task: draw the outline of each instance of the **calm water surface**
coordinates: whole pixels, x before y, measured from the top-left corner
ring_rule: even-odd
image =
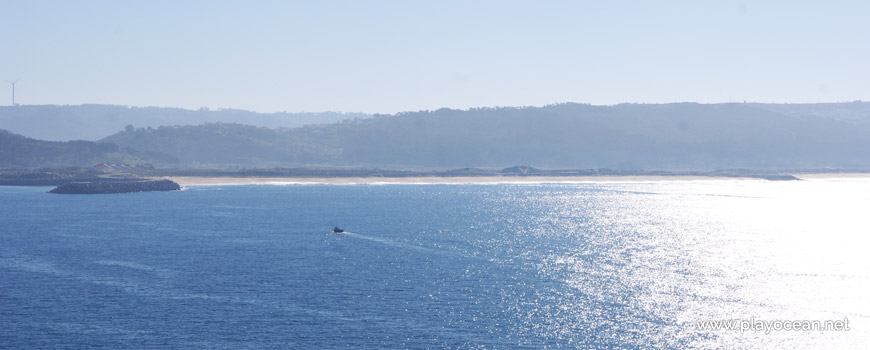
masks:
[[[267,349],[278,348],[481,348],[700,349],[755,348],[825,349],[862,348],[870,338],[870,238],[870,180],[812,180],[797,182],[731,181],[517,185],[323,185],[191,187],[181,192],[110,195],[50,195],[47,188],[0,187],[0,348],[34,349],[45,348]],[[714,331],[697,329],[697,322],[732,319],[779,320],[849,320],[849,331]],[[332,226],[342,226],[349,234],[330,234]]]

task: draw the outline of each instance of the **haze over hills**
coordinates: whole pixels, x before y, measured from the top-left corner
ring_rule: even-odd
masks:
[[[193,167],[214,167],[219,168],[228,166],[261,167],[296,166],[310,164],[322,164],[339,165],[341,151],[336,149],[337,144],[333,141],[334,135],[320,134],[317,127],[306,127],[294,129],[272,129],[239,124],[209,123],[196,126],[166,126],[155,128],[144,128],[128,129],[106,138],[100,141],[133,148],[174,155],[180,160],[180,166]]]
[[[42,140],[59,141],[82,140],[95,141],[115,133],[129,125],[140,127],[155,127],[167,125],[197,125],[210,122],[235,123],[274,128],[289,128],[300,127],[307,124],[327,124],[346,119],[367,118],[369,114],[328,112],[316,113],[261,113],[232,109],[210,110],[206,109],[192,110],[177,108],[145,107],[134,107],[111,105],[88,104],[71,106],[47,105],[0,106],[0,128],[29,137]]]
[[[850,103],[825,103],[803,104],[776,104],[750,103],[750,105],[756,107],[783,114],[793,116],[810,116],[838,120],[861,125],[870,125],[870,102],[855,101]]]
[[[64,142],[35,140],[0,129],[0,168],[27,168],[66,167],[74,166],[83,167],[90,167],[98,163],[157,164],[169,165],[177,163],[177,159],[166,155],[153,152],[140,152],[135,150],[121,148],[115,144],[86,141],[68,141]]]
[[[544,168],[699,169],[745,168],[750,169],[870,168],[870,103],[856,103],[812,105],[718,104],[624,104],[613,106],[595,106],[579,104],[562,104],[540,107],[421,111],[281,130],[229,124],[128,129],[101,140],[127,148],[168,154],[178,158],[182,167],[349,166],[399,168],[506,167],[521,164]]]
[[[595,168],[664,170],[769,169],[870,169],[870,103],[857,102],[830,104],[628,104],[601,106],[568,103],[539,107],[478,108],[467,110],[444,109],[347,119],[334,123],[272,129],[254,124],[287,125],[292,118],[333,118],[354,116],[349,114],[293,115],[267,115],[241,111],[198,111],[158,108],[130,108],[118,106],[35,106],[5,107],[3,117],[29,115],[27,122],[16,122],[15,126],[61,137],[63,130],[94,135],[123,124],[127,126],[98,142],[44,142],[8,132],[0,133],[0,167],[35,167],[88,166],[103,162],[148,163],[161,167],[202,168],[253,167],[374,167],[398,169],[419,168],[442,169],[469,167],[501,168],[522,165],[553,169],[586,169]],[[129,126],[180,120],[191,123],[206,117],[245,123],[208,122],[196,125]]]

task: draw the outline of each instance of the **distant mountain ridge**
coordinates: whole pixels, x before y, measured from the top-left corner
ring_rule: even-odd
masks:
[[[806,105],[813,113],[800,114],[800,106],[751,104],[625,104],[613,106],[595,106],[569,103],[540,107],[507,108],[447,109],[382,115],[330,124],[279,130],[232,124],[214,123],[202,125],[128,129],[101,140],[124,147],[168,154],[178,158],[183,167],[347,166],[401,168],[507,167],[520,164],[543,168],[588,169],[592,168],[677,170],[742,168],[751,169],[870,168],[870,123],[862,116],[870,114],[870,103],[832,104],[828,106]]]
[[[140,107],[89,104],[72,106],[56,105],[44,105],[0,106],[0,129],[4,129],[36,139],[55,141],[86,140],[95,141],[115,133],[129,125],[140,127],[155,127],[173,125],[197,125],[211,122],[234,123],[273,128],[294,128],[309,124],[327,124],[347,119],[368,118],[369,114],[328,112],[316,113],[261,113],[232,109],[208,110],[209,109],[191,110],[178,108]]]

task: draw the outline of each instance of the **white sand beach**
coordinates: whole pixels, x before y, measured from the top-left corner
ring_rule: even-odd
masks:
[[[765,181],[759,178],[737,177],[682,176],[543,176],[513,177],[482,176],[478,177],[167,177],[183,186],[210,185],[237,185],[260,184],[479,184],[522,183],[532,184],[537,183],[564,183],[627,182],[680,181],[703,180],[734,180]]]

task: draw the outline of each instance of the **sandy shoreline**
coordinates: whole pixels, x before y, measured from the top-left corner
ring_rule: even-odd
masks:
[[[640,182],[708,180],[731,181],[737,180],[750,181],[768,181],[763,179],[746,177],[679,176],[663,176],[646,175],[642,176],[541,176],[517,177],[482,176],[478,177],[395,177],[391,178],[379,177],[166,177],[184,186],[211,185],[288,184],[496,184],[525,183],[529,184],[540,183],[581,183],[612,182]],[[806,179],[864,178],[870,178],[870,173],[845,173],[843,174],[795,174],[797,178]]]
[[[795,173],[794,176],[803,179],[807,180],[814,179],[859,179],[863,178],[867,179],[870,178],[870,173]]]

